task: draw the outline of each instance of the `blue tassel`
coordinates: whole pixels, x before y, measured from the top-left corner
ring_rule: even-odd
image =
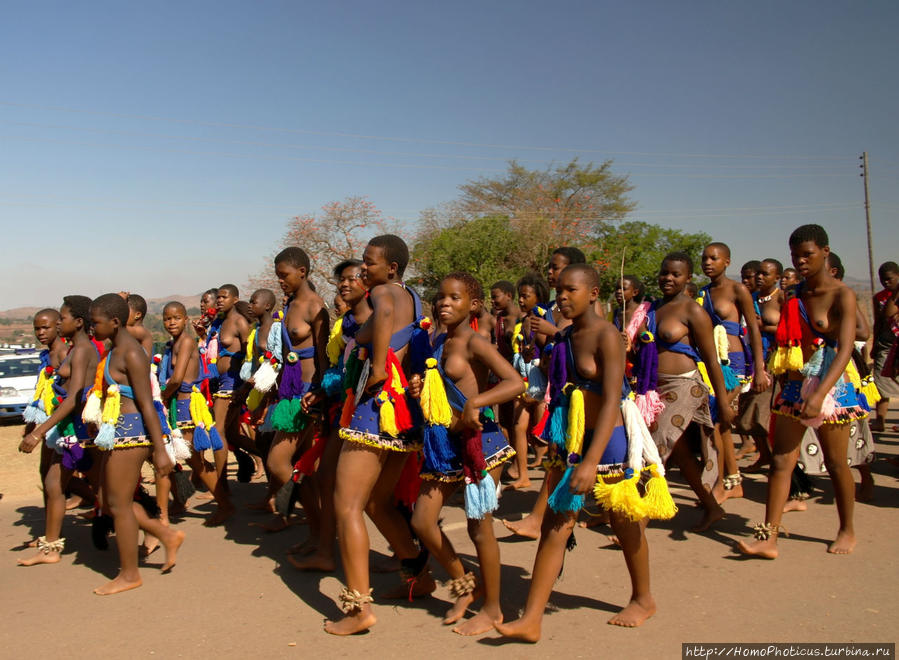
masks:
[[[279,362],[282,358],[283,352],[283,342],[282,337],[281,322],[274,322],[270,329],[266,344],[267,349]]]
[[[223,449],[224,446],[220,435],[215,427],[213,427],[209,430],[208,434],[210,441],[211,447],[214,451]]]
[[[324,374],[321,385],[328,396],[334,396],[342,392],[343,388],[343,372],[338,368],[329,368]]]
[[[857,393],[857,397],[859,405],[862,408],[869,413],[871,411],[870,404],[868,403],[866,395],[863,392],[859,391]]]
[[[169,424],[166,412],[161,401],[154,400],[154,407],[160,422],[161,430],[163,435],[171,435],[171,428]]]
[[[43,409],[41,402],[34,402],[25,408],[23,415],[23,419],[26,424],[32,423],[36,425],[39,425],[45,422],[49,417]]]
[[[446,427],[439,425],[433,425],[427,424],[424,429],[423,442],[424,463],[427,471],[445,473],[455,470],[451,462],[457,455],[453,450]]]
[[[100,427],[94,442],[95,445],[102,450],[112,450],[115,445],[115,426],[108,423],[103,423]]]
[[[564,395],[560,395],[558,403],[551,406],[551,411],[549,421],[544,430],[543,438],[558,448],[564,449],[566,442],[566,435],[568,403],[567,399]]]
[[[253,363],[246,361],[242,363],[239,374],[240,379],[245,382],[249,380],[252,376],[253,370]]]
[[[212,447],[209,434],[205,428],[197,426],[194,430],[193,437],[193,443],[195,451],[201,452]]]
[[[579,511],[584,505],[585,499],[585,495],[578,495],[570,493],[570,482],[574,466],[568,466],[565,471],[561,480],[549,498],[548,503],[551,509],[556,513],[575,512]]]
[[[491,513],[498,508],[498,502],[496,494],[496,486],[489,474],[485,474],[483,478],[477,483],[471,482],[466,484],[464,495],[466,518],[473,520],[482,520],[486,515]]]
[[[58,443],[61,439],[61,437],[56,426],[54,425],[49,429],[45,435],[45,444],[47,448],[53,449],[58,451]]]
[[[428,357],[431,357],[432,353],[428,332],[417,326],[416,326],[412,333],[409,343],[409,349],[408,353],[410,357],[412,373],[423,373],[425,370],[425,362]]]
[[[547,385],[546,377],[540,369],[532,363],[529,363],[528,384],[528,396],[535,399],[541,399],[544,395],[546,391]]]
[[[740,382],[731,367],[727,364],[722,364],[721,368],[724,379],[725,388],[728,392],[732,391],[740,386]]]

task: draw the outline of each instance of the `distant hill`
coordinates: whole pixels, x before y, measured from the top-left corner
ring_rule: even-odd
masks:
[[[0,311],[0,319],[5,319],[22,320],[26,319],[30,321],[37,312],[45,308],[41,307],[20,307],[7,310]]]
[[[187,308],[199,308],[200,299],[202,294],[186,295],[178,294],[174,294],[164,297],[148,299],[148,314],[159,314],[166,303],[173,301],[181,302]],[[0,311],[0,319],[22,320],[26,320],[30,322],[33,317],[42,307],[19,307]]]

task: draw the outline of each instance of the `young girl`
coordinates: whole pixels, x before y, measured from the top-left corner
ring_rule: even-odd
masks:
[[[492,512],[496,507],[495,484],[502,470],[501,465],[514,454],[493,417],[491,407],[512,400],[525,389],[521,377],[488,340],[473,329],[469,323],[482,305],[483,293],[481,286],[470,274],[457,272],[446,276],[440,284],[435,311],[446,331],[435,339],[433,360],[428,367],[436,372],[425,377],[425,418],[434,418],[436,407],[430,400],[432,392],[446,392],[449,408],[444,407],[444,426],[429,423],[425,431],[423,484],[413,513],[412,526],[418,536],[451,577],[450,592],[457,600],[442,621],[448,625],[459,621],[478,595],[484,595],[484,606],[476,616],[452,629],[461,635],[476,635],[486,632],[502,620],[499,598],[500,586],[499,548],[493,532]],[[447,537],[440,529],[439,516],[445,502],[465,482],[469,536],[475,544],[481,569],[480,589],[474,574],[466,570]],[[499,381],[488,389],[488,373],[493,373]],[[485,494],[488,502],[480,501]]]

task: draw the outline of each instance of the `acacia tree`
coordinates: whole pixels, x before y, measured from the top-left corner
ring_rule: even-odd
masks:
[[[330,202],[322,207],[320,214],[306,214],[293,217],[288,221],[286,231],[277,248],[273,251],[264,268],[257,276],[250,279],[250,286],[254,288],[270,288],[277,291],[278,286],[273,274],[272,258],[283,248],[289,246],[301,247],[309,256],[312,263],[310,279],[322,295],[327,299],[326,286],[335,284],[331,270],[341,261],[352,258],[360,259],[367,241],[371,236],[390,232],[394,224],[385,218],[372,202],[363,197],[353,196],[341,201]]]

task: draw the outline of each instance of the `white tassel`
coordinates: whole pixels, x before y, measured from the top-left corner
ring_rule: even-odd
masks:
[[[266,360],[260,366],[254,374],[254,388],[260,392],[266,393],[272,389],[277,379],[279,365],[273,365],[270,360]]]

